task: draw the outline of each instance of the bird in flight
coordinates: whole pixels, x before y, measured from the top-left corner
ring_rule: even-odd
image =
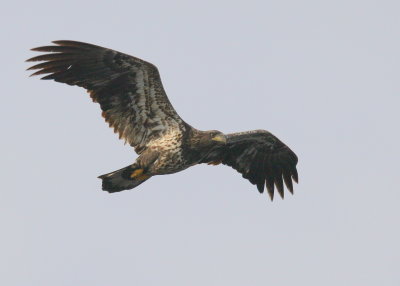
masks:
[[[110,173],[99,176],[102,181],[102,190],[112,193],[134,188],[154,176],[176,173],[194,165],[204,163],[212,165],[224,164],[231,167],[240,173],[263,194],[265,187],[273,200],[275,187],[282,198],[284,197],[284,183],[289,191],[293,193],[293,181],[298,182],[298,176],[296,167],[298,160],[294,152],[270,132],[263,130],[258,130],[226,134],[216,130],[202,131],[191,126],[180,117],[170,102],[163,87],[157,67],[152,64],[140,59],[111,49],[76,41],[62,40],[53,42],[54,45],[38,47],[31,50],[46,53],[26,60],[30,62],[40,62],[27,70],[38,70],[31,75],[44,75],[43,79],[79,86],[85,88],[94,102],[99,103],[105,120],[114,131],[132,147],[139,156],[133,164]]]

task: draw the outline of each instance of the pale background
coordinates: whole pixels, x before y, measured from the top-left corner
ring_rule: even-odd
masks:
[[[3,3],[1,11],[1,47],[2,109],[0,114],[1,134],[1,187],[0,284],[9,286],[208,285],[308,285],[400,285],[400,191],[397,181],[399,175],[400,35],[400,5],[398,1],[176,1],[32,1]],[[26,59],[37,54],[28,49],[62,39],[80,40],[108,47],[140,57],[157,65],[172,103],[187,122],[200,129],[218,129],[225,132],[266,129],[274,133],[298,154],[300,184],[295,186],[295,195],[270,202],[266,194],[260,195],[254,186],[229,167],[198,166],[174,175],[153,178],[135,190],[111,195],[101,191],[100,181],[95,176],[126,166],[137,156],[115,136],[101,118],[99,106],[93,104],[83,89],[28,77]]]

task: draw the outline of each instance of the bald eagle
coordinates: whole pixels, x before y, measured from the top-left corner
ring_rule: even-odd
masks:
[[[62,40],[54,41],[54,45],[38,47],[31,50],[46,53],[26,60],[30,62],[42,61],[27,70],[38,70],[31,75],[47,74],[42,78],[85,88],[94,102],[99,103],[106,121],[125,142],[132,146],[139,156],[133,164],[119,170],[99,176],[102,181],[102,190],[112,193],[134,188],[153,176],[176,173],[194,165],[204,163],[216,165],[221,163],[230,166],[255,185],[261,194],[266,188],[272,201],[275,187],[282,198],[284,197],[284,182],[288,190],[293,193],[292,181],[299,182],[296,167],[298,159],[294,152],[270,132],[263,130],[226,134],[216,130],[206,131],[197,130],[185,122],[177,113],[171,104],[164,90],[158,70],[154,65],[138,58],[106,48],[82,42]]]

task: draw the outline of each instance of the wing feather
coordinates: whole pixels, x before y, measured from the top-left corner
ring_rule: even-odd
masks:
[[[27,61],[31,62],[44,61],[29,68],[28,70],[38,70],[31,75],[48,74],[41,79],[50,79],[71,85],[76,85],[87,89],[93,101],[100,104],[102,111],[102,115],[114,131],[127,142],[140,154],[149,142],[173,130],[179,130],[183,132],[187,126],[174,109],[169,100],[163,88],[159,73],[155,66],[142,60],[113,50],[81,42],[62,40],[64,41],[54,41],[54,46],[45,46],[31,49],[35,51],[48,53],[31,58]]]
[[[284,197],[284,183],[289,191],[293,194],[293,179],[297,184],[298,178],[296,166],[298,161],[297,157],[293,151],[276,137],[269,132],[264,130],[257,130],[245,132],[235,133],[226,135],[227,139],[227,146],[218,152],[213,152],[210,158],[206,158],[203,162],[205,162],[221,160],[223,164],[230,166],[242,174],[244,178],[248,179],[251,183],[256,185],[260,193],[263,193],[265,186],[272,201],[273,200],[275,187],[282,198]]]

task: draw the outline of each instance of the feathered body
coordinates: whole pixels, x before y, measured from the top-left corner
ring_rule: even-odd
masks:
[[[252,183],[257,185],[258,190],[262,193],[266,187],[272,200],[275,186],[283,198],[283,181],[291,192],[293,192],[292,180],[298,181],[296,166],[298,157],[283,143],[268,131],[259,130],[229,134],[224,134],[219,131],[201,131],[194,128],[181,119],[171,104],[164,90],[158,70],[154,65],[140,59],[109,49],[85,43],[73,41],[54,41],[56,45],[40,47],[32,50],[49,53],[32,58],[27,61],[44,61],[29,68],[39,70],[32,75],[48,74],[41,79],[50,79],[60,82],[85,88],[94,102],[99,103],[102,110],[102,115],[117,134],[135,149],[139,156],[133,164],[119,170],[100,176],[103,181],[103,189],[110,192],[115,192],[133,188],[137,186],[153,176],[176,173],[194,165],[202,163],[215,164],[221,163],[233,167]]]

